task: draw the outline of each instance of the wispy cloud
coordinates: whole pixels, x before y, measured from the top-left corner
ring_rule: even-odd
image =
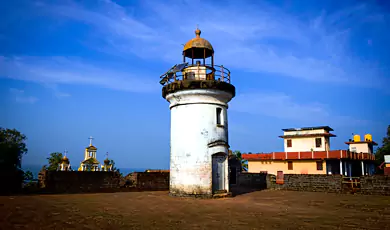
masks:
[[[27,96],[24,91],[25,90],[22,90],[14,88],[10,88],[9,90],[12,96],[15,100],[16,102],[23,103],[33,104],[38,101],[38,98],[31,96]]]
[[[58,91],[55,84],[85,84],[118,90],[121,90],[133,92],[150,92],[154,91],[159,87],[157,82],[144,78],[137,77],[127,71],[120,71],[107,68],[102,68],[95,65],[87,64],[83,60],[61,57],[51,57],[47,58],[33,57],[0,57],[0,76],[15,79],[40,83],[54,90],[55,94],[58,96],[69,96],[66,94]]]
[[[58,99],[63,98],[69,97],[72,96],[68,93],[62,92],[59,88],[57,84],[50,83],[46,83],[43,85],[47,88],[51,90],[55,97],[60,98]]]
[[[330,106],[322,103],[314,102],[305,103],[299,102],[292,97],[283,93],[268,93],[251,93],[238,95],[231,103],[230,110],[240,112],[277,118],[285,120],[295,121],[301,124],[312,125],[321,124],[325,123],[335,125],[349,125],[353,126],[358,124],[363,125],[371,124],[373,122],[355,117],[353,118],[347,115],[334,114]]]
[[[99,50],[116,54],[131,54],[144,58],[162,59],[171,63],[181,61],[180,54],[181,44],[185,42],[184,38],[193,38],[193,29],[196,23],[200,24],[206,38],[211,41],[216,50],[216,61],[231,67],[248,71],[273,73],[305,80],[374,87],[381,87],[389,80],[385,78],[385,71],[373,61],[357,58],[349,44],[357,31],[375,24],[377,29],[371,28],[370,35],[378,35],[386,26],[383,19],[385,14],[369,4],[360,4],[334,12],[329,13],[324,10],[314,17],[304,20],[294,15],[290,15],[281,9],[262,2],[253,5],[230,1],[226,4],[215,5],[209,2],[197,1],[195,9],[177,17],[185,9],[193,8],[194,1],[169,1],[164,3],[156,1],[143,1],[141,6],[142,14],[135,14],[131,6],[124,7],[108,0],[105,0],[93,7],[87,7],[73,2],[53,5],[47,4],[39,5],[40,9],[59,17],[87,24],[92,28],[93,39],[91,43],[98,44]],[[373,79],[367,82],[367,78]]]

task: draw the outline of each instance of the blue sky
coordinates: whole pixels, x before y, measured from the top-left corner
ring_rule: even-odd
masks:
[[[169,104],[161,96],[159,76],[175,64],[181,62],[182,44],[193,38],[197,23],[202,31],[202,36],[210,41],[215,50],[215,63],[224,65],[232,71],[232,82],[238,91],[229,108],[229,136],[232,149],[244,152],[270,152],[283,150],[283,142],[279,137],[282,128],[325,125],[331,126],[337,136],[331,143],[332,149],[346,149],[344,142],[354,133],[360,134],[371,133],[377,142],[381,142],[390,119],[390,83],[389,74],[390,54],[387,47],[390,39],[390,21],[389,6],[373,1],[203,1],[196,0],[99,1],[26,1],[18,0],[0,2],[0,13],[3,17],[0,24],[0,104],[3,109],[0,115],[0,126],[19,130],[27,135],[29,152],[24,158],[24,164],[43,164],[50,152],[67,150],[73,166],[80,163],[90,135],[95,136],[94,143],[98,149],[98,159],[103,160],[107,151],[120,167],[169,168],[169,140],[170,118]]]

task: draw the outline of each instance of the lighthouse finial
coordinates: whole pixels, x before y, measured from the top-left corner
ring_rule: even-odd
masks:
[[[198,26],[198,23],[195,31],[196,37],[200,37],[201,31]]]

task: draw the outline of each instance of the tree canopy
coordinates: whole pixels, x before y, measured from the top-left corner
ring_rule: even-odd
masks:
[[[21,167],[22,156],[27,153],[27,149],[25,141],[27,140],[26,136],[15,129],[7,129],[0,127],[0,168],[4,170],[13,170],[20,169]]]
[[[0,127],[0,171],[3,173],[0,173],[0,177],[1,183],[5,186],[0,186],[0,193],[17,192],[22,188],[22,184],[24,179],[31,179],[32,174],[27,172],[26,176],[21,168],[22,159],[23,155],[27,153],[26,140],[27,140],[26,136],[15,129],[8,129]]]
[[[109,165],[112,165],[112,171],[117,171],[118,170],[115,166],[115,161],[111,159],[108,160],[110,161]]]
[[[54,153],[50,153],[50,155],[47,159],[49,164],[47,168],[47,170],[51,171],[55,171],[59,168],[58,167],[62,160],[63,156],[63,154],[59,152],[52,152]]]
[[[242,169],[243,171],[247,171],[248,169],[248,165],[246,160],[242,159],[242,155],[240,151],[237,150],[235,151],[231,154],[235,155],[238,160],[241,161]]]
[[[384,137],[382,142],[382,146],[378,148],[375,154],[376,162],[377,166],[381,165],[384,161],[384,155],[390,155],[390,124],[387,128],[387,132],[385,137]],[[377,168],[379,173],[380,173],[384,170]]]

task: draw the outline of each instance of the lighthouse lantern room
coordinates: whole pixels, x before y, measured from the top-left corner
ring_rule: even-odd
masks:
[[[229,194],[228,169],[228,153],[229,149],[228,138],[228,119],[227,115],[228,103],[235,95],[235,87],[231,84],[230,71],[224,67],[214,64],[214,50],[209,41],[200,37],[201,31],[196,29],[196,37],[186,43],[183,50],[183,63],[175,65],[160,77],[160,82],[163,86],[162,95],[170,104],[171,115],[170,158],[170,194],[174,196],[192,196],[211,197],[216,194]]]

